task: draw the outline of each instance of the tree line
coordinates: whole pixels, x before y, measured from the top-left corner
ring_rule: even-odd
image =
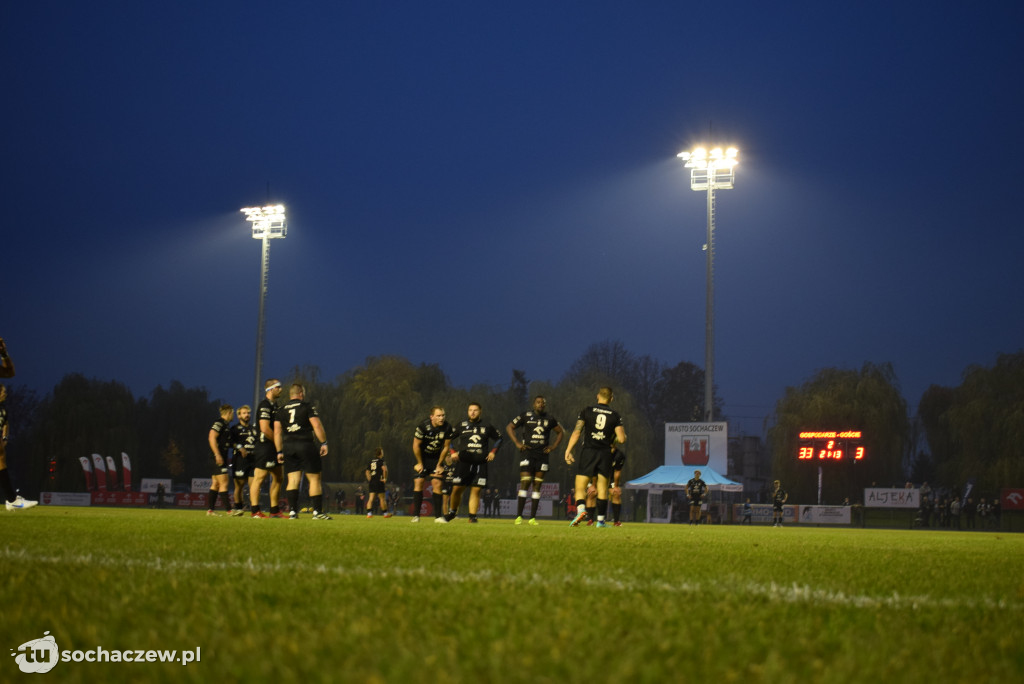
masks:
[[[462,421],[469,401],[481,403],[485,419],[501,430],[540,393],[548,398],[549,412],[570,432],[580,409],[592,403],[598,386],[609,385],[615,389],[614,408],[622,414],[629,437],[625,479],[640,477],[664,462],[664,423],[701,421],[704,414],[704,370],[687,361],[671,366],[645,355],[633,354],[618,340],[591,344],[558,381],[531,380],[525,370],[511,369],[507,386],[453,386],[438,364],[416,364],[397,356],[375,357],[331,380],[324,380],[317,366],[296,367],[281,380],[304,383],[324,422],[332,452],[324,462],[324,481],[361,481],[365,465],[376,446],[384,447],[394,483],[409,484],[414,460],[411,450],[413,430],[435,404],[445,407],[450,423]],[[865,486],[896,486],[907,478],[944,485],[954,491],[972,480],[979,491],[995,494],[1001,486],[1024,486],[1024,352],[999,356],[994,367],[969,367],[958,388],[931,386],[920,399],[917,419],[911,418],[891,364],[867,364],[856,370],[825,368],[801,385],[788,387],[776,404],[773,427],[768,431],[773,477],[784,480],[794,502],[813,502],[817,495],[817,469],[796,461],[796,439],[800,430],[834,428],[863,430],[868,457],[861,463],[828,470],[822,482],[823,499],[832,503],[858,496]],[[206,438],[222,401],[201,388],[189,388],[176,381],[137,399],[124,384],[69,374],[42,400],[24,387],[10,386],[7,406],[10,419],[9,464],[29,490],[84,491],[85,485],[78,458],[94,453],[115,456],[124,451],[132,457],[134,477],[168,477],[178,482],[209,475],[210,457]],[[507,439],[491,468],[493,483],[501,489],[517,486],[518,457]],[[557,451],[548,480],[566,486],[572,475]],[[716,393],[713,419],[727,421]]]
[[[532,397],[541,394],[548,398],[549,411],[570,433],[580,409],[595,402],[596,389],[607,384],[615,389],[614,407],[622,414],[628,431],[626,477],[641,476],[663,462],[664,422],[697,419],[703,414],[703,371],[687,362],[670,367],[647,356],[635,356],[618,341],[592,344],[557,383],[530,379],[524,370],[512,369],[507,386],[454,387],[438,364],[416,364],[397,356],[377,356],[331,380],[324,380],[317,366],[299,366],[280,378],[286,386],[295,381],[305,385],[307,399],[318,407],[331,448],[323,470],[325,481],[362,481],[364,468],[376,446],[384,447],[393,483],[411,484],[414,460],[411,449],[413,431],[435,405],[444,406],[453,425],[465,419],[467,405],[474,400],[483,406],[483,418],[504,433],[507,422],[530,407]],[[147,397],[135,398],[125,384],[69,374],[42,400],[24,388],[13,388],[9,406],[13,418],[11,454],[18,454],[23,476],[39,491],[85,491],[79,457],[96,453],[115,456],[124,451],[132,458],[133,477],[162,477],[186,484],[193,477],[207,477],[212,466],[206,437],[222,402],[202,388],[189,388],[176,381],[167,387],[159,386]],[[518,485],[518,453],[506,438],[490,470],[493,484],[502,489]],[[571,475],[559,452],[552,455],[549,481],[567,487]]]

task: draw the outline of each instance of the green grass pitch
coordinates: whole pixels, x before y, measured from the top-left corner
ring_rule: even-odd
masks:
[[[0,681],[335,682],[558,682],[565,684],[604,682],[994,682],[1017,681],[1024,668],[1024,535],[941,531],[628,524],[620,528],[570,528],[562,520],[515,527],[509,519],[412,524],[408,518],[337,516],[333,521],[208,518],[200,511],[41,507],[0,515],[1,635],[9,652],[49,631],[61,651],[201,649],[199,663],[57,663],[47,675],[22,674],[13,656],[0,665]]]

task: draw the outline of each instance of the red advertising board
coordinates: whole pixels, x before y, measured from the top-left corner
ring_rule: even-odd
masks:
[[[1024,510],[1024,488],[1005,488],[1001,490],[1000,499],[1000,505],[1002,510]]]
[[[148,495],[140,492],[122,492],[100,491],[95,491],[91,493],[92,499],[92,505],[135,506],[143,506],[148,504]]]

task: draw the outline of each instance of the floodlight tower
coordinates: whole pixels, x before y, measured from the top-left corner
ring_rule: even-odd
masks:
[[[262,240],[262,254],[259,299],[259,309],[256,348],[254,398],[253,407],[257,406],[263,395],[262,367],[265,329],[265,304],[268,287],[270,247],[270,239],[286,237],[287,229],[285,210],[284,205],[272,205],[261,207],[251,207],[240,209],[246,216],[246,220],[252,223],[252,238]]]
[[[705,246],[707,268],[706,279],[705,383],[704,421],[713,420],[714,352],[714,273],[715,189],[733,189],[735,175],[734,168],[737,163],[738,150],[734,147],[729,147],[723,152],[722,148],[716,147],[709,152],[704,147],[698,147],[693,150],[682,152],[677,155],[691,171],[691,190],[707,192],[707,241]]]

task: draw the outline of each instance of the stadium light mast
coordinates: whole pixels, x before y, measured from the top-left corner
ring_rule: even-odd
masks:
[[[286,237],[287,227],[285,209],[284,205],[272,205],[260,207],[251,207],[240,209],[246,216],[246,220],[252,223],[252,238],[262,240],[262,253],[259,298],[259,306],[256,349],[254,391],[253,407],[258,406],[263,394],[262,387],[262,372],[265,326],[265,304],[268,287],[270,248],[270,239]]]
[[[738,150],[734,147],[729,147],[723,152],[722,147],[715,147],[709,152],[703,147],[697,147],[691,151],[684,151],[677,155],[691,171],[690,178],[692,191],[707,191],[707,241],[704,246],[707,267],[706,280],[705,381],[705,397],[704,420],[710,422],[713,418],[714,362],[714,312],[715,190],[734,188],[735,167],[738,162]]]

